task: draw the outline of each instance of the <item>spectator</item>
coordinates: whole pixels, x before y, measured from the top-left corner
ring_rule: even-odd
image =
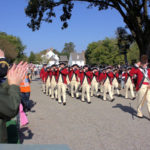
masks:
[[[20,84],[21,98],[21,102],[23,106],[23,109],[25,112],[30,111],[31,107],[30,109],[29,101],[31,89],[30,86],[31,78],[30,80],[30,75],[28,72],[24,77],[24,79],[22,83]]]
[[[7,80],[0,84],[0,143],[7,143],[7,135],[6,122],[17,115],[19,109],[20,99],[20,91],[19,86],[22,81],[25,74],[27,70],[27,63],[20,62],[17,66],[14,64],[11,69],[7,72],[6,70],[8,70],[8,64],[5,60],[4,54],[2,50],[0,50],[0,58],[3,58],[2,62],[0,59],[0,76],[3,77],[6,75],[7,75]],[[5,71],[5,75],[4,73]]]

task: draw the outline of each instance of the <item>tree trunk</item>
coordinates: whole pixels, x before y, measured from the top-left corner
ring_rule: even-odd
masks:
[[[140,57],[145,54],[146,56],[147,54],[149,58],[150,56],[150,40],[148,40],[150,38],[147,38],[147,40],[143,40],[146,38],[143,38],[142,40],[142,35],[140,38],[136,39],[136,41],[140,51]]]

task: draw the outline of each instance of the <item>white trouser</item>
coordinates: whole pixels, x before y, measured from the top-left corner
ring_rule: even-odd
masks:
[[[91,102],[90,97],[90,85],[88,84],[82,84],[82,101],[85,101],[85,92],[87,97],[87,102]]]
[[[145,93],[147,89],[147,85],[142,85],[138,92],[137,93],[137,116],[142,117],[143,116],[142,109],[142,102],[144,98]],[[146,97],[147,105],[149,114],[150,116],[150,90],[148,90]]]
[[[58,83],[57,87],[58,85],[58,102],[61,103],[62,102],[61,97],[62,95],[63,99],[63,103],[67,102],[66,101],[66,84],[65,84],[61,82],[59,83]]]

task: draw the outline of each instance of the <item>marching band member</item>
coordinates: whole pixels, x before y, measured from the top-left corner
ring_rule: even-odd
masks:
[[[52,74],[50,82],[51,86],[51,99],[57,98],[56,99],[58,98],[57,85],[57,77],[56,79],[57,71],[57,65],[52,65],[51,68]]]
[[[88,67],[86,64],[81,71],[80,74],[80,82],[82,89],[82,97],[81,101],[84,102],[85,102],[85,93],[86,91],[87,99],[88,104],[92,103],[91,102],[90,97],[90,93],[91,79],[91,75],[92,75],[90,71],[88,71]]]
[[[42,84],[42,90],[44,94],[46,92],[45,81],[46,68],[46,64],[43,64],[43,67],[40,72],[40,78],[41,78],[43,83]]]
[[[120,96],[119,87],[119,82],[118,84],[119,75],[118,70],[116,67],[113,71],[113,75],[112,84],[112,95],[114,95],[114,90],[115,88],[118,95],[119,96]]]
[[[143,106],[145,101],[147,100],[147,105],[149,114],[150,116],[150,70],[148,67],[147,69],[148,61],[148,57],[146,55],[142,55],[144,56],[141,56],[141,61],[135,65],[136,66],[132,68],[130,72],[131,75],[133,76],[135,73],[137,76],[137,83],[136,85],[137,97],[138,95],[137,100],[138,103],[137,108],[137,116],[141,118],[143,117],[143,114],[141,108],[142,110],[142,106]]]
[[[69,74],[70,83],[71,87],[71,97],[73,98],[75,93],[76,97],[77,99],[79,96],[79,94],[77,90],[80,83],[79,84],[80,72],[78,68],[80,67],[76,64],[74,64],[71,68]]]
[[[110,73],[110,71],[111,67],[109,66],[105,68],[103,72],[100,76],[100,81],[103,85],[104,89],[103,96],[103,100],[106,101],[106,93],[109,92],[109,95],[112,103],[115,99],[113,97],[111,87],[111,80],[113,76],[111,71]]]
[[[57,79],[58,93],[58,103],[61,104],[62,103],[61,96],[63,97],[63,105],[66,105],[66,93],[67,83],[66,76],[69,74],[68,69],[65,68],[65,64],[63,63],[62,63],[58,66],[60,66],[57,71]]]
[[[45,81],[46,89],[46,95],[48,96],[49,95],[50,96],[51,95],[50,82],[52,74],[52,72],[50,68],[51,67],[47,67],[47,70],[45,74],[46,83]]]
[[[130,89],[131,94],[133,101],[135,99],[135,95],[133,89],[133,85],[134,87],[132,76],[130,75],[131,67],[128,67],[126,72],[121,76],[124,76],[125,78],[125,98],[128,99],[128,89]]]
[[[96,96],[98,96],[98,89],[99,77],[99,73],[98,68],[94,67],[93,69],[92,67],[92,71],[91,84],[91,96],[93,96],[95,90],[96,93]]]

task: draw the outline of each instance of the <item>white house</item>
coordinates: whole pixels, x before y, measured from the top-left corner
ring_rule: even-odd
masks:
[[[80,53],[72,52],[74,53],[70,53],[70,55],[68,65],[73,66],[71,65],[78,64],[80,66],[84,66],[85,64],[85,57],[84,52]]]
[[[54,64],[59,64],[59,57],[54,53],[52,48],[50,49],[48,49],[46,54],[41,56],[42,57],[42,61],[45,62],[49,61],[48,62],[48,64],[46,65],[50,66]]]

